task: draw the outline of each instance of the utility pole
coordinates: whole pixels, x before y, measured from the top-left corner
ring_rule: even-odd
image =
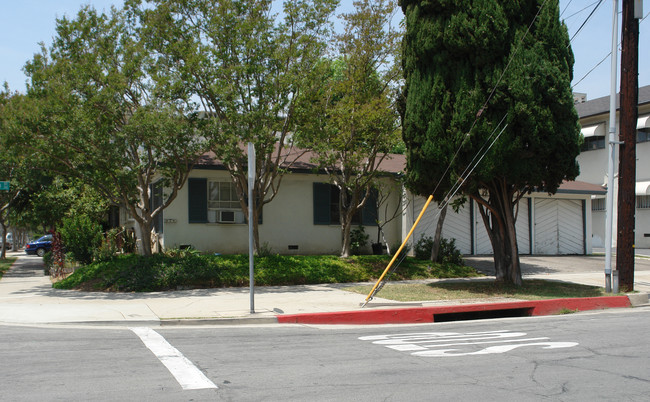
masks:
[[[634,285],[635,204],[636,160],[636,129],[638,114],[638,51],[639,23],[635,16],[635,3],[642,3],[634,0],[622,0],[622,42],[621,65],[620,106],[620,134],[622,142],[620,146],[618,192],[618,219],[616,265],[619,276],[620,289],[627,292],[633,291]]]

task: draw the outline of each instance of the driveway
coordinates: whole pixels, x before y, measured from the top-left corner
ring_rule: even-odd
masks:
[[[605,255],[577,255],[555,256],[531,255],[521,255],[520,260],[523,278],[539,278],[569,281],[597,286],[604,286],[605,282],[604,274],[605,260]],[[635,273],[635,291],[650,292],[650,258],[644,256],[643,249],[642,253],[637,253],[634,269]],[[495,276],[493,259],[491,255],[464,257],[466,264],[489,276]],[[612,263],[614,269],[616,262],[614,256]]]

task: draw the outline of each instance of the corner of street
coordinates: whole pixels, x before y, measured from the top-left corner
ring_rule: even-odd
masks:
[[[249,288],[196,289],[146,293],[110,293],[52,289],[50,277],[43,274],[42,258],[17,252],[7,254],[19,258],[0,281],[0,322],[14,324],[82,324],[136,326],[185,325],[300,323],[329,324],[374,324],[435,322],[435,315],[464,314],[490,311],[499,312],[520,310],[529,315],[551,315],[564,308],[575,311],[636,306],[648,306],[648,293],[650,289],[650,258],[645,250],[640,253],[635,265],[635,295],[593,298],[525,301],[504,299],[445,301],[399,302],[377,297],[362,309],[364,296],[340,289],[343,284],[330,284],[255,288],[255,312],[251,314]],[[521,256],[524,279],[535,278],[570,282],[604,287],[603,256]],[[489,256],[466,257],[466,263],[489,276],[493,259]]]

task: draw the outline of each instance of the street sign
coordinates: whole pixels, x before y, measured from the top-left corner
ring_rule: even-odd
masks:
[[[0,191],[9,191],[10,189],[10,182],[8,181],[0,181]]]

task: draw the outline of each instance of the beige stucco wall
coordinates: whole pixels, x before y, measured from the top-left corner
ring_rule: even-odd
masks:
[[[339,254],[341,246],[341,231],[339,225],[313,225],[313,193],[312,182],[329,182],[327,175],[291,173],[284,177],[277,196],[263,208],[263,223],[259,226],[260,240],[262,244],[267,243],[274,252],[282,254]],[[164,225],[163,244],[166,249],[176,248],[182,245],[190,245],[202,251],[215,252],[225,254],[248,252],[248,228],[246,224],[188,223],[188,195],[186,186],[180,190],[176,200],[164,211]],[[230,179],[227,171],[194,169],[189,177],[225,181]],[[385,232],[389,242],[398,242],[400,221],[398,219],[386,225]],[[375,241],[377,236],[376,227],[365,227],[366,231],[370,236],[369,243]],[[391,205],[399,201],[399,194],[391,194],[389,201]],[[298,246],[298,250],[289,250],[289,246]],[[370,252],[369,244],[366,252]]]

